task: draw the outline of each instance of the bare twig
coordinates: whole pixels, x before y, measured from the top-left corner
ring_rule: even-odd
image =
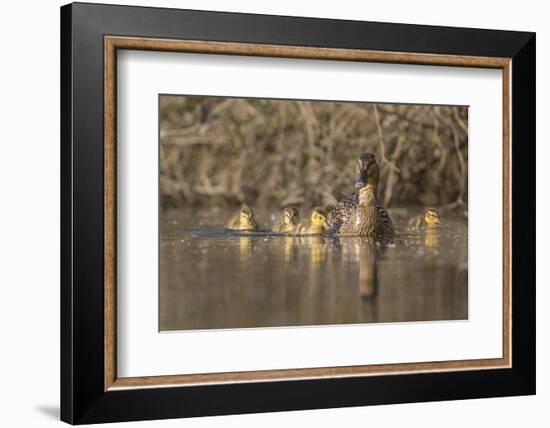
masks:
[[[381,165],[388,165],[393,171],[399,172],[399,168],[395,164],[391,162],[386,158],[385,151],[385,146],[384,139],[377,106],[376,104],[372,104],[375,118],[376,125],[378,133],[379,141],[379,146]]]

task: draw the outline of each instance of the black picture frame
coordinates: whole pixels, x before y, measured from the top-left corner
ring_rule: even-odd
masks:
[[[259,15],[75,3],[61,7],[61,420],[76,424],[292,410],[535,394],[535,100],[535,33]],[[512,309],[512,368],[355,377],[119,390],[104,391],[104,221],[104,153],[103,148],[104,124],[104,35],[109,35],[358,49],[436,54],[502,57],[512,58]]]

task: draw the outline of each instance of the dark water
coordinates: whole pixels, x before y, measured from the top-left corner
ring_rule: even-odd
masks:
[[[402,209],[391,212],[397,227],[397,235],[390,242],[374,242],[366,238],[289,237],[261,233],[251,235],[225,232],[223,225],[233,212],[215,211],[172,210],[161,213],[160,261],[160,330],[210,329],[334,324],[468,319],[467,223],[465,218],[442,218],[442,227],[436,231],[407,232],[405,226],[408,213]],[[257,218],[270,218],[268,213]]]

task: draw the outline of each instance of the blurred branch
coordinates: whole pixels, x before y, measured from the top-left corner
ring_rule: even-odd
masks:
[[[399,172],[399,168],[396,167],[395,164],[387,159],[385,153],[385,146],[382,128],[378,112],[378,108],[376,104],[372,104],[375,118],[376,125],[378,133],[380,148],[380,160],[381,166],[388,165],[390,169],[396,172]]]

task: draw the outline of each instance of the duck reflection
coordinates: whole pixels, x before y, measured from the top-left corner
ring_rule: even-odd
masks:
[[[340,238],[336,237],[332,239],[332,247],[340,251],[343,262],[348,263],[352,266],[357,266],[357,283],[358,295],[365,300],[375,300],[378,293],[379,282],[378,261],[378,255],[379,249],[374,239],[366,237],[344,237]]]
[[[424,233],[425,233],[424,239],[424,243],[427,248],[433,250],[437,250],[439,246],[439,233],[440,233],[438,229],[426,229]]]
[[[283,258],[286,265],[290,264],[295,260],[296,246],[297,248],[296,242],[296,238],[295,238],[291,236],[288,236],[283,238],[284,242],[283,243]]]
[[[359,266],[359,294],[364,299],[373,299],[377,296],[378,288],[378,273],[377,252],[375,243],[371,240],[363,243],[359,248],[358,258]]]
[[[243,262],[248,262],[251,257],[253,249],[253,242],[251,237],[240,237],[239,239],[240,257],[240,261]]]
[[[326,238],[321,236],[313,236],[307,237],[300,238],[304,244],[310,246],[310,265],[313,270],[317,270],[322,264],[326,262],[327,256],[327,249]]]

